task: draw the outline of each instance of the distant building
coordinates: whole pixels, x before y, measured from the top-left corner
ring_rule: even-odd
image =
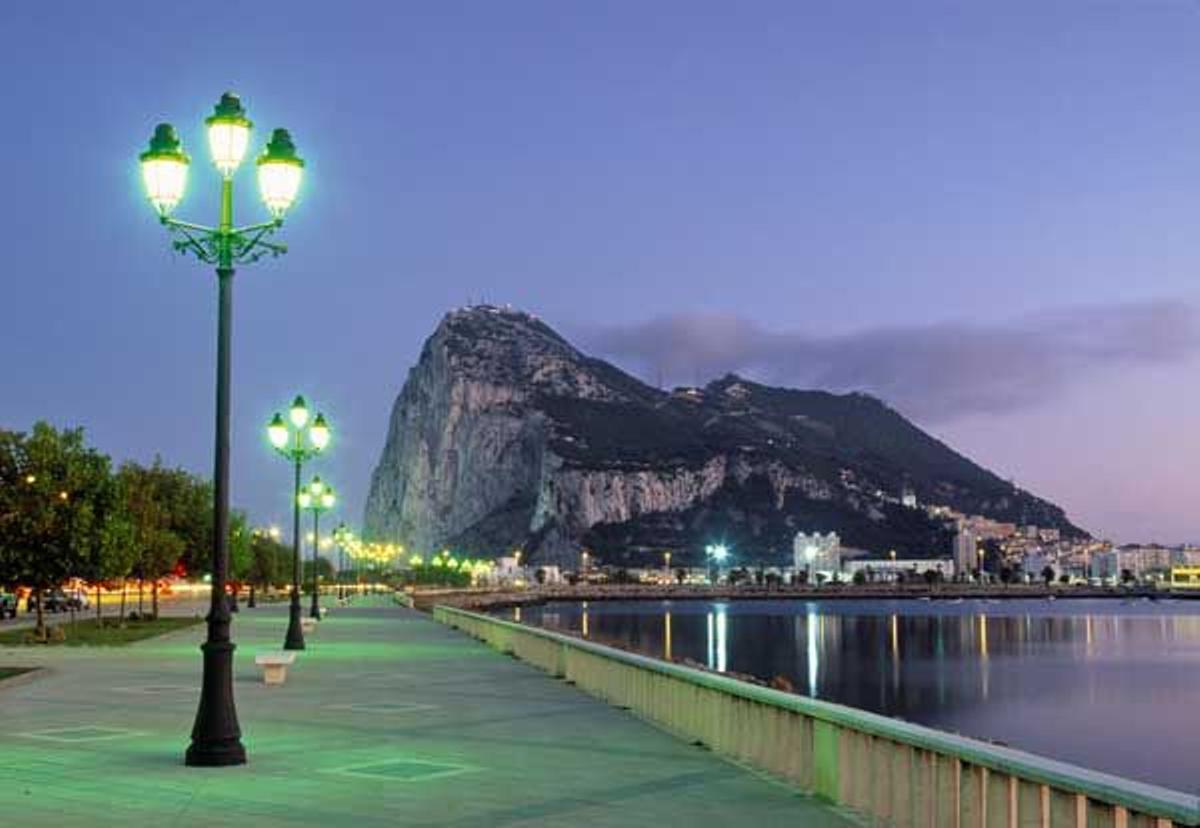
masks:
[[[977,539],[974,533],[966,526],[960,523],[959,528],[954,540],[954,551],[953,560],[955,571],[964,575],[969,574],[979,567],[977,552]]]
[[[859,559],[845,562],[846,573],[852,578],[856,572],[862,572],[868,581],[895,581],[901,577],[910,578],[922,578],[928,570],[932,570],[940,574],[942,580],[952,580],[956,572],[955,562],[948,559],[884,559]]]
[[[1051,578],[1056,581],[1062,573],[1055,559],[1043,554],[1034,553],[1025,555],[1021,562],[1021,570],[1028,581],[1035,582],[1043,581],[1043,573],[1048,566],[1051,570]]]
[[[1170,584],[1172,588],[1200,589],[1200,567],[1190,566],[1184,567],[1172,567],[1170,574]]]
[[[1112,551],[1098,552],[1090,554],[1090,561],[1088,569],[1088,577],[1106,580],[1117,580],[1120,576],[1120,553]]]
[[[833,532],[825,534],[818,533],[808,534],[801,532],[795,535],[793,546],[793,567],[798,572],[824,573],[828,575],[841,571],[842,565],[841,546],[839,536]]]
[[[907,487],[903,489],[901,497],[901,502],[904,507],[914,509],[918,508],[918,502],[915,492],[910,488]]]

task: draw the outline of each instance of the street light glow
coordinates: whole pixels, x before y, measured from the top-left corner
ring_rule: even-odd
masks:
[[[309,430],[309,437],[315,449],[321,451],[325,449],[329,442],[330,436],[330,431],[323,414],[318,413],[312,425]]]
[[[298,395],[294,400],[289,411],[289,417],[293,425],[297,428],[302,428],[308,423],[309,413],[306,402],[302,396]]]
[[[296,155],[296,148],[287,129],[275,129],[262,155],[257,159],[258,177],[261,196],[268,210],[279,220],[293,204],[297,196],[303,174],[304,161]]]
[[[225,92],[215,107],[214,114],[206,120],[210,149],[215,166],[225,178],[231,177],[242,161],[247,151],[252,122],[247,118],[238,96],[230,92]]]
[[[289,436],[287,426],[280,414],[276,413],[268,425],[267,429],[270,441],[276,449],[282,449],[287,444]]]
[[[184,152],[177,132],[171,124],[159,123],[149,143],[149,149],[139,156],[144,184],[148,198],[160,216],[168,216],[182,199],[186,186],[189,158]]]

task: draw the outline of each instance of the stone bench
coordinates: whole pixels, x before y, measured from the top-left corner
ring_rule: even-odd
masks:
[[[295,652],[271,652],[258,654],[255,659],[255,664],[262,668],[264,684],[272,685],[285,683],[288,667],[294,663],[295,657]]]
[[[316,627],[318,621],[310,616],[306,616],[301,618],[302,632],[307,635],[312,632]]]

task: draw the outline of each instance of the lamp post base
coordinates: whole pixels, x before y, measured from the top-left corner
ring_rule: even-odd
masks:
[[[298,597],[294,595],[291,603],[289,615],[289,622],[284,645],[285,650],[306,650],[301,620],[301,609]]]
[[[192,741],[185,755],[185,765],[196,767],[218,767],[246,764],[246,751],[240,740],[240,731],[233,702],[232,679],[232,662],[235,645],[227,641],[208,641],[200,646],[203,653],[204,675],[200,704],[192,734]]]

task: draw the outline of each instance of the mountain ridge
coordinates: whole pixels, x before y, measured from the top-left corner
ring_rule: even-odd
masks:
[[[705,543],[720,538],[759,560],[785,560],[796,531],[837,531],[845,543],[878,552],[893,548],[904,554],[948,554],[948,529],[924,511],[899,504],[901,490],[913,493],[919,501],[1006,521],[1056,528],[1068,535],[1085,535],[1057,506],[1019,489],[929,435],[871,394],[775,388],[730,373],[699,388],[656,389],[601,359],[584,354],[544,322],[519,310],[477,305],[448,313],[426,342],[393,407],[387,440],[372,479],[364,518],[365,534],[424,552],[448,546],[472,555],[489,556],[517,547],[527,551],[527,559],[571,566],[585,547],[609,562],[659,563],[661,551],[672,551],[678,564],[700,561]]]

